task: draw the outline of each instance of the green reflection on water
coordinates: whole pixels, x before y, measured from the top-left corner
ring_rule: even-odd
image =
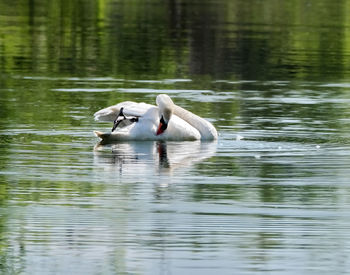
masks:
[[[295,0],[286,2],[274,1],[234,1],[223,0],[214,2],[202,1],[200,6],[194,1],[171,0],[167,1],[126,1],[100,0],[98,1],[31,1],[27,2],[17,1],[9,3],[3,0],[0,4],[0,53],[2,59],[0,68],[2,73],[11,73],[82,75],[114,75],[125,78],[192,78],[196,75],[209,75],[214,78],[249,79],[319,79],[323,78],[336,79],[349,77],[350,65],[347,58],[350,50],[348,26],[349,1],[317,1]]]
[[[214,247],[213,267],[232,269],[232,255],[245,254],[247,262],[236,261],[240,271],[263,270],[267,265],[288,270],[285,263],[300,262],[296,254],[313,258],[312,265],[324,262],[330,270],[338,265],[338,261],[323,261],[335,236],[347,238],[349,194],[348,151],[350,122],[348,81],[350,64],[349,1],[322,1],[258,1],[223,0],[219,1],[151,1],[131,0],[65,1],[0,1],[0,206],[0,268],[10,273],[25,273],[31,265],[26,262],[32,258],[61,259],[62,255],[55,255],[60,245],[73,250],[69,256],[81,254],[91,260],[87,266],[100,271],[100,259],[94,255],[84,254],[86,248],[102,253],[108,270],[143,273],[146,262],[154,262],[165,256],[156,254],[164,251],[175,254],[172,259],[179,267],[189,254],[206,267],[209,254]],[[123,100],[143,101],[154,104],[155,96],[161,92],[171,93],[176,103],[213,121],[220,133],[218,152],[197,164],[190,163],[190,168],[174,170],[171,156],[141,159],[146,153],[130,151],[128,156],[102,152],[100,160],[93,158],[93,147],[97,141],[90,132],[94,129],[110,129],[111,124],[96,124],[91,115],[99,109]],[[293,244],[300,239],[314,249],[308,255],[304,245],[299,249]],[[278,261],[273,251],[284,252],[287,260]],[[332,249],[345,258],[348,247]],[[237,131],[242,131],[245,136],[242,141],[235,140]],[[183,249],[180,256],[172,249],[180,244]],[[314,239],[304,234],[311,227]],[[49,245],[54,254],[46,256]],[[160,174],[161,168],[166,168],[168,174]],[[81,218],[71,224],[72,216]],[[226,259],[223,265],[216,258]],[[77,257],[76,267],[82,265]],[[321,239],[324,247],[317,247]],[[51,261],[50,272],[55,268]]]

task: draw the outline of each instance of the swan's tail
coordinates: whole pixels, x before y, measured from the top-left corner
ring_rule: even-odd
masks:
[[[108,133],[104,133],[99,131],[94,131],[95,136],[98,137],[103,140],[107,140],[110,136],[112,134]]]
[[[104,144],[111,143],[115,142],[128,140],[128,136],[124,133],[118,132],[106,132],[94,131],[95,136],[101,139],[101,143]]]

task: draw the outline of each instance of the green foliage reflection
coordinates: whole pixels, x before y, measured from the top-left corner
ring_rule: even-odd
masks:
[[[0,71],[3,73],[83,75],[113,75],[125,78],[192,78],[196,75],[209,75],[213,78],[252,79],[285,79],[296,78],[300,79],[341,78],[349,77],[350,64],[347,57],[350,51],[349,34],[346,30],[348,23],[349,2],[324,0],[315,2],[300,0],[286,1],[254,1],[222,0],[213,2],[205,0],[199,4],[195,1],[173,0],[163,1],[155,0],[146,2],[141,0],[125,1],[107,0],[89,1],[19,1],[0,1]]]

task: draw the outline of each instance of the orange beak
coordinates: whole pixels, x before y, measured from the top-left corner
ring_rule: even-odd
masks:
[[[164,130],[164,124],[161,122],[160,121],[156,134],[157,136],[163,133],[166,128]]]

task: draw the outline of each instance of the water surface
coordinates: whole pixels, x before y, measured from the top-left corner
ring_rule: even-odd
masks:
[[[14,6],[0,1],[0,268],[3,274],[212,274],[345,274],[350,270],[349,252],[350,168],[350,94],[348,30],[347,1],[293,1],[289,3],[252,1],[223,1],[208,1],[147,1],[102,1],[73,3],[65,1],[16,1]],[[127,142],[100,146],[92,130],[109,131],[112,124],[94,122],[93,113],[101,108],[126,100],[142,101],[153,104],[158,93],[168,93],[177,104],[211,121],[219,131],[219,140],[212,142]]]

